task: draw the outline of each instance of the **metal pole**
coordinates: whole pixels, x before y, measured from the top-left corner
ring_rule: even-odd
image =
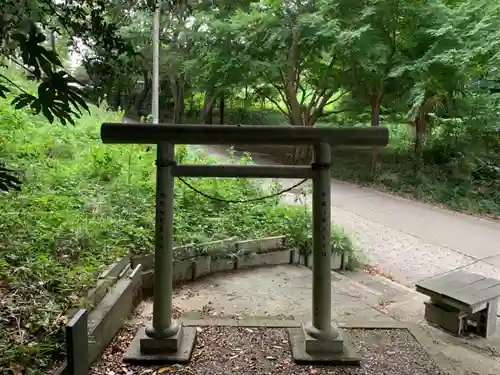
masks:
[[[330,168],[331,158],[331,145],[324,143],[314,146],[314,167],[316,174],[313,179],[313,195],[312,199],[313,219],[313,283],[312,287],[313,299],[313,303],[312,326],[307,326],[307,331],[312,337],[322,340],[330,340],[336,338],[339,334],[337,330],[332,327],[331,320],[331,172]]]
[[[172,281],[173,261],[173,204],[174,180],[171,163],[174,158],[174,146],[169,143],[159,143],[157,147],[156,206],[155,229],[155,264],[152,327],[146,328],[146,333],[150,338],[161,339],[170,337],[176,334],[179,328],[177,324],[172,320],[172,301],[173,285]],[[153,62],[152,93],[152,111],[153,123],[159,123],[159,62],[161,9],[155,1],[155,7],[153,31]]]

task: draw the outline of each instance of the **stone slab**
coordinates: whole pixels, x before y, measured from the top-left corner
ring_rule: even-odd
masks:
[[[441,276],[426,280],[416,285],[417,291],[427,295],[434,299],[443,299],[446,303],[454,306],[458,303],[470,308],[474,311],[476,307],[496,299],[500,296],[500,280],[495,279],[464,271],[458,271],[447,274]]]
[[[129,256],[126,256],[121,259],[118,260],[112,264],[103,271],[99,277],[99,279],[112,278],[118,278],[118,277],[122,272],[129,264],[131,260]]]
[[[193,258],[197,256],[197,248],[195,244],[193,243],[189,243],[191,244],[187,244],[180,246],[178,246],[173,248],[173,252],[174,260],[176,260],[180,261],[189,259]]]
[[[410,324],[402,322],[395,320],[388,320],[391,318],[386,318],[386,320],[370,321],[363,320],[359,320],[359,318],[355,318],[348,321],[341,321],[343,322],[337,321],[336,323],[339,328],[358,329],[408,329],[409,325]]]
[[[176,334],[170,337],[163,339],[154,339],[147,336],[140,339],[140,343],[141,353],[146,355],[153,354],[161,354],[167,352],[177,351],[180,341],[183,337],[183,332],[184,326],[180,325]]]
[[[237,258],[237,268],[243,268],[268,265],[273,265],[290,264],[291,252],[290,250],[279,251],[262,253],[252,254],[253,255]]]
[[[483,262],[487,263],[494,266],[498,268],[500,268],[500,255],[497,255],[495,256],[484,259],[483,258]]]
[[[108,292],[96,308],[91,311],[88,317],[89,343],[89,364],[94,362],[100,354],[122,327],[123,321],[130,316],[133,310],[137,295],[140,291],[141,283],[142,279],[140,271],[136,271],[133,278],[128,278],[120,279]]]
[[[425,318],[428,322],[436,325],[455,335],[460,335],[464,333],[466,329],[467,322],[466,321],[467,314],[463,312],[458,311],[447,311],[440,307],[430,302],[425,302]]]
[[[331,254],[330,269],[333,270],[339,270],[344,268],[342,256],[341,254],[333,253]],[[313,265],[313,254],[308,254],[306,262],[307,262],[306,266],[311,269],[312,269]]]
[[[227,239],[216,241],[209,242],[196,245],[196,247],[200,253],[212,256],[212,258],[216,258],[235,252],[235,243],[237,239],[236,237],[232,237]]]
[[[236,250],[238,251],[247,250],[245,251],[266,252],[272,252],[283,248],[285,243],[285,236],[277,236],[275,237],[271,237],[252,240],[240,241],[236,242]]]
[[[360,364],[361,358],[353,347],[345,339],[343,343],[343,350],[340,352],[330,352],[310,353],[306,352],[306,343],[304,334],[302,328],[290,328],[288,331],[291,349],[292,351],[292,356],[297,364],[309,364],[313,363],[317,364],[340,365],[348,365],[359,366]]]
[[[98,279],[96,285],[96,287],[89,292],[87,296],[88,300],[88,301],[91,305],[95,305],[99,303],[105,296],[108,291],[108,290],[116,281],[116,279],[110,278],[105,278],[103,279]]]
[[[233,259],[221,258],[216,259],[212,258],[211,260],[210,269],[210,273],[216,273],[221,272],[230,271],[235,269],[235,260]]]
[[[397,283],[378,275],[373,275],[364,271],[340,271],[340,274],[368,288],[373,292],[378,293],[379,299],[387,301],[396,301],[406,297],[407,295],[414,294],[414,290]]]
[[[88,313],[86,309],[79,309],[77,313],[72,318],[66,327],[65,334],[66,334],[67,368],[66,372],[72,375],[87,375],[89,370],[88,355],[88,334],[87,325]]]
[[[153,270],[149,270],[145,272],[143,272],[141,273],[142,283],[142,288],[145,290],[152,290],[154,286],[154,272]]]
[[[219,317],[199,318],[191,318],[188,316],[184,317],[184,313],[181,317],[182,324],[189,327],[212,326],[246,327],[249,328],[259,327],[276,328],[288,328],[301,327],[301,321],[290,319],[280,319],[279,317],[263,316],[258,316],[246,317],[239,319]]]
[[[223,274],[211,275],[199,282],[191,284],[187,287],[190,293],[186,294],[181,293],[174,295],[174,304],[184,311],[194,310],[202,311],[207,304],[216,315],[233,316],[281,316],[285,318],[303,316],[305,321],[311,320],[312,280],[312,272],[305,267],[286,264],[287,265],[250,268]],[[385,317],[379,310],[378,298],[374,295],[371,301],[367,301],[365,289],[356,290],[351,281],[344,277],[341,281],[335,280],[337,273],[332,273],[332,319],[338,321],[360,316],[367,320],[379,320]],[[143,317],[151,317],[152,308],[146,308]],[[423,304],[419,310],[421,315],[423,309]]]
[[[173,352],[160,353],[156,354],[141,354],[141,340],[147,338],[145,331],[145,327],[140,328],[123,357],[124,361],[138,364],[145,363],[149,364],[184,363],[188,363],[191,359],[192,354],[196,341],[196,327],[184,327],[182,336],[179,341],[179,345],[177,351]]]
[[[201,256],[197,258],[196,259],[193,263],[194,270],[193,271],[193,277],[195,280],[211,273],[211,257],[209,256]]]
[[[148,254],[144,255],[133,255],[130,260],[131,267],[134,268],[139,264],[143,265],[142,266],[143,271],[147,271],[148,270],[153,269],[154,263],[154,254]]]
[[[186,260],[179,262],[174,262],[173,267],[173,284],[181,284],[193,280],[194,272],[194,268],[192,260]]]
[[[336,353],[343,353],[344,341],[340,331],[339,334],[335,339],[326,341],[318,340],[309,335],[303,324],[302,328],[305,339],[305,349],[307,353],[329,353],[327,354]]]

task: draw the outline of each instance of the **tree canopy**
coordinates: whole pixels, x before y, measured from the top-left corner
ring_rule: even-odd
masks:
[[[500,87],[500,6],[495,0],[390,0],[346,1],[308,0],[300,1],[255,0],[225,1],[158,1],[162,9],[160,85],[162,117],[182,120],[186,117],[211,124],[215,105],[219,103],[223,123],[225,99],[244,97],[245,102],[270,103],[290,125],[314,126],[320,121],[336,121],[342,116],[354,119],[367,115],[370,126],[379,126],[382,117],[392,116],[411,125],[415,132],[415,153],[419,155],[434,119],[459,117],[471,112],[470,104],[480,95],[494,104],[494,94]],[[6,76],[0,77],[0,96],[12,91],[17,92],[12,105],[30,107],[53,121],[69,122],[86,108],[82,85],[92,101],[105,98],[111,107],[124,109],[131,117],[148,116],[152,81],[152,11],[151,2],[95,0],[58,2],[51,0],[32,0],[21,3],[7,0],[1,21],[3,62],[24,67],[40,84],[37,94],[22,93]],[[66,40],[72,50],[80,55],[82,63],[72,75],[63,66],[65,48],[58,51],[47,41],[47,37]],[[197,112],[194,103],[200,103],[201,111]]]

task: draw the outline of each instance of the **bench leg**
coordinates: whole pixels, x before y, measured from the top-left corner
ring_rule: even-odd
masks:
[[[465,333],[467,325],[467,315],[466,313],[447,306],[443,306],[433,300],[429,302],[425,302],[425,318],[427,321],[436,325],[451,333],[459,336]]]
[[[496,322],[498,307],[498,301],[493,301],[488,303],[486,308],[478,313],[478,334],[484,337],[489,338],[495,333],[496,329]]]

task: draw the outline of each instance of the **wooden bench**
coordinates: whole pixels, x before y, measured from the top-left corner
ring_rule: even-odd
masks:
[[[487,338],[495,333],[498,304],[500,297],[500,281],[495,279],[463,271],[457,271],[452,273],[426,280],[416,285],[417,291],[430,297],[430,301],[426,302],[425,313],[426,320],[456,335],[462,335],[472,332]]]

